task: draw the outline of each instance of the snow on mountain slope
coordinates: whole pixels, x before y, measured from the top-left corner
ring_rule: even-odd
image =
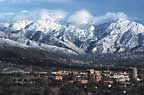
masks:
[[[19,20],[15,22],[11,25],[12,30],[15,31],[24,29],[26,26],[27,25],[31,23],[31,21],[27,20],[20,20],[19,22]]]
[[[82,54],[89,52],[90,53],[107,53],[126,52],[130,52],[144,47],[144,26],[141,24],[125,19],[119,18],[119,19],[99,25],[85,24],[82,25],[66,24],[63,25],[57,22],[41,19],[34,21],[29,21],[25,20],[19,21],[16,22],[11,25],[10,24],[6,24],[0,25],[0,37],[4,39],[9,39],[20,43],[27,46],[35,47],[40,48],[51,51],[51,50],[59,52],[62,51],[63,53],[66,49],[66,51],[71,53]]]
[[[52,30],[58,30],[63,26],[55,22],[47,20],[41,19],[39,20],[38,20],[33,23],[31,23],[33,24],[28,27],[29,32],[30,31],[40,31],[46,33]]]
[[[7,48],[14,47],[18,48],[16,47],[22,48],[27,50],[27,49],[31,48],[35,48],[49,52],[54,53],[65,55],[70,55],[68,56],[76,55],[78,54],[68,49],[55,46],[48,45],[42,44],[39,45],[38,43],[33,41],[34,42],[30,41],[29,44],[30,45],[26,45],[12,40],[8,39],[0,38],[0,48]]]
[[[4,47],[2,48],[7,47],[13,46],[14,47],[18,47],[25,48],[23,49],[30,47],[28,46],[23,44],[9,39],[0,38],[0,47]]]
[[[104,53],[111,52],[109,53],[118,52],[123,52],[128,51],[138,46],[141,46],[142,43],[139,43],[140,40],[144,40],[138,36],[142,34],[143,32],[144,34],[144,26],[135,22],[132,22],[128,20],[124,19],[119,19],[116,21],[111,23],[104,31],[103,37],[99,40],[98,41],[96,44],[95,50],[98,50],[99,48],[99,51]]]

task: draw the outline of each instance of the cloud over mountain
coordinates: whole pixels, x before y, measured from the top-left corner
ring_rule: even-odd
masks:
[[[105,15],[101,16],[96,16],[94,19],[94,24],[98,25],[99,24],[100,24],[111,21],[115,20],[119,18],[127,19],[128,17],[125,13],[121,12],[116,13],[112,12],[107,12]]]
[[[57,22],[62,20],[67,16],[67,12],[66,12],[62,10],[52,10],[44,9],[40,9],[38,10],[34,10],[30,11],[26,10],[22,10],[18,12],[1,12],[0,19],[1,23],[3,20],[4,22],[8,21],[9,23],[9,21],[13,22],[14,21],[27,19],[28,20],[32,20],[43,19]]]
[[[23,20],[27,19],[28,20],[34,20],[41,19],[57,22],[61,21],[65,21],[67,23],[78,24],[76,25],[81,24],[94,24],[96,25],[105,23],[111,21],[113,21],[119,18],[123,18],[128,19],[128,17],[125,13],[121,12],[113,13],[115,12],[108,12],[104,15],[100,16],[96,16],[92,15],[89,11],[85,10],[81,10],[74,12],[76,13],[70,14],[67,12],[63,10],[56,10],[42,9],[39,9],[35,10],[22,10],[18,12],[1,12],[0,19],[1,22],[2,20],[6,22],[7,21],[12,21]]]
[[[46,19],[54,21],[58,21],[65,18],[67,14],[67,13],[61,10],[51,10],[43,9],[39,11],[41,12],[37,13],[38,17],[38,18],[42,19]]]
[[[75,14],[71,15],[68,19],[68,22],[76,24],[87,24],[92,22],[93,18],[94,17],[90,14],[92,13],[90,13],[86,10],[79,10],[81,11],[77,11]]]

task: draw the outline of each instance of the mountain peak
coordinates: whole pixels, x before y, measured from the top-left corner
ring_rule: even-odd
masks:
[[[34,22],[33,23],[33,24],[28,27],[28,30],[39,31],[46,33],[49,31],[53,30],[57,30],[61,28],[62,26],[62,25],[56,22],[42,19],[39,19]]]
[[[24,29],[27,25],[31,23],[33,21],[26,20],[28,19],[24,19],[22,20],[18,20],[13,23],[11,27],[13,31],[14,30],[15,31]]]

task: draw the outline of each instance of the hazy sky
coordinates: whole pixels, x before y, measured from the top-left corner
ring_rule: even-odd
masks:
[[[0,12],[1,16],[0,17],[9,15],[13,15],[13,13],[17,13],[18,14],[20,12],[34,11],[42,9],[55,10],[61,10],[65,11],[69,14],[72,14],[76,12],[76,11],[85,10],[86,10],[92,14],[92,15],[97,16],[103,15],[109,12],[117,13],[118,12],[122,12],[128,15],[128,17],[137,19],[142,20],[144,16],[144,0],[0,0]]]

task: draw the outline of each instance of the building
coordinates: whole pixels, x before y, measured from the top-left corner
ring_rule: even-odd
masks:
[[[137,80],[138,78],[138,73],[137,68],[132,68],[132,78],[133,80]]]
[[[100,71],[95,71],[95,81],[98,82],[102,80],[102,72]]]
[[[97,82],[101,81],[102,77],[102,72],[97,70],[91,69],[90,69],[85,72],[88,72],[88,81]]]
[[[60,71],[56,71],[58,72],[52,72],[53,77],[54,75],[54,80],[59,81],[63,80],[62,72]]]
[[[113,79],[114,79],[118,82],[123,82],[130,81],[130,77],[129,77],[128,73],[124,72],[117,72],[119,73],[115,73],[109,77]]]

